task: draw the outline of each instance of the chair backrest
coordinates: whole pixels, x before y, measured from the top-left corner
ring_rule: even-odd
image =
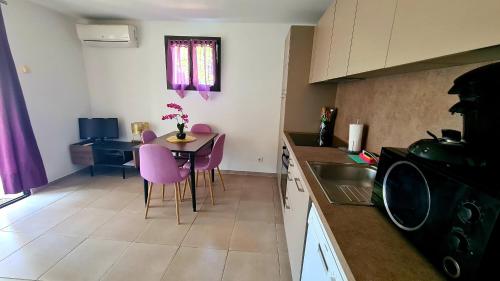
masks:
[[[144,144],[139,148],[140,164],[140,172],[142,177],[152,183],[167,184],[181,181],[182,179],[176,160],[169,149],[157,144]]]
[[[215,141],[214,145],[211,152],[208,167],[208,169],[213,169],[218,166],[219,166],[222,160],[223,156],[224,145],[225,139],[225,134],[220,134]]]
[[[212,133],[212,130],[210,126],[206,124],[193,124],[191,128],[191,132],[196,133]]]
[[[152,141],[157,138],[157,135],[151,130],[146,130],[142,132],[142,142],[144,143],[148,143]]]

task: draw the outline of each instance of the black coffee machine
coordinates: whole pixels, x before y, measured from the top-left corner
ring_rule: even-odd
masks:
[[[451,113],[459,113],[463,115],[463,138],[471,153],[476,157],[481,166],[493,166],[495,160],[496,148],[499,144],[500,134],[500,63],[495,63],[478,68],[467,73],[457,78],[454,82],[454,86],[449,90],[449,94],[458,95],[461,100],[449,109]]]
[[[449,111],[453,114],[458,113],[463,116],[463,136],[461,137],[459,132],[451,130],[443,130],[443,138],[435,137],[418,141],[409,147],[410,153],[422,158],[447,163],[451,165],[484,168],[493,168],[496,164],[497,147],[500,143],[500,63],[494,63],[470,71],[457,78],[448,93],[459,96],[460,101],[451,107]]]

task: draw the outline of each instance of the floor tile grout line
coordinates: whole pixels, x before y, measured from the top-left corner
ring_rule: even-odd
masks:
[[[179,245],[177,245],[177,248],[175,252],[172,256],[164,271],[163,272],[161,277],[160,280],[163,280],[164,279],[166,274],[174,259],[176,257],[180,250],[181,246]]]
[[[75,215],[85,210],[90,210],[87,208],[83,208],[81,209],[80,209],[71,215],[67,217],[66,218],[55,225],[46,230],[45,233],[49,233],[52,229],[54,229],[58,226],[65,222]],[[94,229],[93,231],[86,235],[81,235],[64,233],[52,232],[50,233],[65,235],[63,234],[69,235],[80,236],[88,238],[90,238],[90,235],[95,232],[95,230],[101,226],[109,221],[115,214],[114,213],[111,217],[106,220],[101,224]],[[116,213],[118,212],[114,211],[112,211]]]
[[[133,242],[126,242],[129,244],[125,248],[116,259],[111,264],[101,275],[98,279],[98,280],[102,280],[107,274],[113,268],[115,264],[117,264],[120,259],[124,256],[128,249],[132,246]],[[124,242],[122,241],[116,241],[119,242]]]
[[[229,255],[231,251],[230,246],[232,238],[234,235],[236,226],[239,220],[237,218],[238,214],[241,210],[242,195],[245,190],[251,190],[248,184],[236,189],[238,190],[237,196],[227,198],[221,196],[224,200],[228,200],[231,204],[236,203],[236,208],[230,212],[234,212],[234,216],[227,219],[232,219],[232,227],[230,235],[228,236],[229,242],[227,248],[223,249],[226,253],[221,279],[223,279],[226,268]],[[128,202],[124,207],[117,210],[112,210],[115,212],[110,217],[97,227],[78,244],[57,261],[45,272],[42,275],[49,271],[68,255],[74,252],[75,249],[83,243],[94,238],[90,236],[114,218],[120,215],[129,204]],[[200,216],[201,212],[197,212],[193,220],[189,224],[189,226],[186,232],[182,238],[179,245],[165,244],[176,247],[175,253],[173,255],[162,276],[163,279],[170,265],[179,252],[181,247],[197,248],[202,249],[208,249],[205,247],[198,247],[182,246],[182,243],[186,241],[186,237],[196,221],[201,220]],[[109,272],[123,257],[133,244],[139,243],[152,244],[157,244],[157,243],[138,242],[137,239],[147,230],[146,226],[141,232],[137,234],[133,241],[126,241],[128,244],[116,259],[104,272],[101,276],[100,279],[104,278]],[[273,192],[271,196],[273,205],[271,206],[276,207],[276,201],[275,199],[277,195],[274,189],[275,188],[274,184],[268,188],[267,183],[261,184],[259,183],[259,188],[263,185],[267,189],[271,189]],[[64,221],[85,209],[103,209],[101,208],[91,208],[89,206],[99,199],[95,199],[82,207],[77,209],[74,214],[63,220]],[[42,209],[62,200],[73,193],[84,189],[84,187],[80,187],[70,192],[69,192],[60,198],[41,208]],[[63,222],[59,222],[47,230],[41,233],[23,246],[24,247],[41,236],[47,234],[53,228]],[[205,193],[200,205],[200,211],[210,206],[203,206],[209,200],[208,193]],[[274,229],[277,234],[276,217],[276,212],[273,212]],[[258,251],[240,251],[242,252],[263,254],[267,254],[269,253]],[[276,246],[277,244],[277,237],[276,234],[273,238]],[[56,235],[77,236],[70,234],[70,235],[61,233]],[[254,199],[248,201],[259,201],[262,199]],[[103,239],[105,240],[118,241],[112,238],[110,239]],[[278,254],[278,266],[280,265],[279,260],[279,251]],[[109,192],[113,192],[117,188],[115,188]],[[132,203],[135,197],[129,201]],[[278,251],[277,246],[274,251]],[[280,272],[279,267],[276,271]],[[94,189],[98,191],[103,189]],[[266,224],[271,222],[265,221]],[[101,238],[95,237],[96,240]],[[148,223],[148,227],[151,223],[151,222]],[[163,245],[162,243],[158,243],[158,244]],[[123,240],[117,240],[123,242]],[[238,252],[236,249],[234,252]],[[268,254],[272,255],[272,252]]]
[[[38,279],[46,273],[51,269],[65,257],[68,255],[81,244],[89,239],[92,233],[93,233],[98,229],[109,221],[119,213],[119,211],[115,211],[115,213],[109,219],[105,221],[89,234],[85,236],[78,235],[74,235],[62,233],[50,233],[50,230],[56,227],[70,218],[74,215],[89,208],[85,207],[78,210],[74,213],[48,229],[36,236],[31,240],[16,250],[0,260],[0,262],[6,259],[30,244],[34,241],[43,236],[49,234],[73,237],[83,237],[84,239],[78,244],[73,248],[65,255],[55,263],[46,271],[41,275],[36,279]],[[25,233],[23,232],[11,232],[14,233]],[[47,207],[53,203],[42,208],[42,209]],[[116,241],[117,240],[108,239],[112,241]],[[57,200],[52,203],[58,202]],[[64,195],[61,199],[65,197]],[[98,208],[93,208],[96,209]],[[6,232],[8,231],[3,231]],[[122,242],[124,241],[119,241]]]
[[[69,251],[59,259],[51,266],[44,272],[39,276],[38,275],[37,280],[41,280],[41,277],[45,275],[47,273],[72,252],[86,241],[87,241],[88,238],[84,237],[84,239],[83,239],[78,243]]]
[[[34,215],[39,213],[53,204],[61,200],[73,192],[68,192],[70,193],[66,194],[60,198],[46,205],[41,207],[34,210],[28,214],[20,217],[17,219],[16,219],[11,223],[0,229],[1,230],[3,230],[14,224],[23,220]],[[5,208],[9,208],[9,206],[6,206]],[[10,206],[14,206],[15,205],[10,205]],[[15,202],[18,203],[20,202]]]
[[[225,272],[226,272],[226,268],[229,255],[229,248],[228,250],[227,248],[226,253],[224,264],[222,269],[222,273],[221,276],[220,281],[223,281]]]
[[[5,257],[1,259],[0,258],[0,262],[4,261],[5,260],[9,257],[16,253],[29,244],[40,237],[46,233],[42,233],[37,235],[36,235],[30,240],[25,243],[20,247]],[[14,232],[2,231],[5,232],[11,233],[13,234],[17,234],[19,233],[24,234],[28,234],[24,232]]]
[[[221,281],[224,279],[224,275],[226,271],[227,262],[229,257],[229,253],[231,248],[231,243],[234,233],[236,227],[237,219],[237,215],[239,211],[240,206],[239,204],[241,200],[241,197],[238,197],[238,205],[236,211],[236,216],[233,224],[233,228],[231,234],[229,238],[229,243],[228,248],[226,251],[226,255],[224,265],[222,270],[221,279],[220,279]]]
[[[18,278],[4,277],[0,277],[0,278],[9,280],[18,281],[16,280],[31,281],[35,281],[37,280],[30,279]]]

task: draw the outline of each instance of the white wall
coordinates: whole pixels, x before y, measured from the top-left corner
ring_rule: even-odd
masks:
[[[18,71],[22,65],[28,65],[32,73],[24,74],[18,72],[34,131],[50,182],[71,173],[77,169],[70,161],[68,145],[79,140],[78,134],[77,117],[90,115],[90,104],[81,48],[81,44],[76,36],[74,20],[56,12],[31,3],[24,0],[9,1],[8,6],[2,6],[7,31],[11,49]]]
[[[276,173],[276,155],[278,134],[284,43],[290,25],[276,24],[161,22],[142,22],[134,24],[139,27],[140,47],[136,49],[109,49],[84,47],[84,58],[88,78],[92,112],[95,117],[119,117],[121,134],[124,139],[131,139],[130,123],[134,121],[149,121],[158,135],[174,130],[175,126],[174,121],[161,121],[161,115],[167,112],[165,105],[170,102],[176,102],[182,105],[190,116],[190,123],[207,123],[214,127],[216,131],[227,133],[224,159],[220,169]],[[203,100],[197,92],[189,92],[184,99],[180,99],[175,92],[166,89],[166,74],[164,40],[164,35],[209,36],[222,36],[222,92],[208,101]],[[264,158],[262,163],[257,162],[260,156]]]

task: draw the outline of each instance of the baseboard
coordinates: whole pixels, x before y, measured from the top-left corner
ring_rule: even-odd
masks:
[[[235,175],[250,176],[256,176],[269,177],[276,178],[278,174],[274,173],[256,172],[248,171],[226,170],[221,170],[222,175],[223,174]],[[73,172],[67,175],[50,182],[46,185],[36,188],[32,189],[32,193],[36,193],[36,192],[53,185],[55,185],[60,182],[62,182],[68,178],[78,174],[88,174],[88,167],[87,167],[80,169]]]
[[[256,172],[249,171],[245,171],[227,170],[221,170],[221,173],[224,174],[240,175],[249,176],[254,176],[273,177],[277,177],[277,174],[275,173]]]
[[[51,186],[56,185],[61,182],[62,182],[68,178],[69,178],[78,174],[88,174],[88,167],[84,167],[86,168],[79,169],[69,174],[54,180],[43,186],[38,187],[36,188],[32,188],[31,191],[32,194],[36,193],[46,188]]]

